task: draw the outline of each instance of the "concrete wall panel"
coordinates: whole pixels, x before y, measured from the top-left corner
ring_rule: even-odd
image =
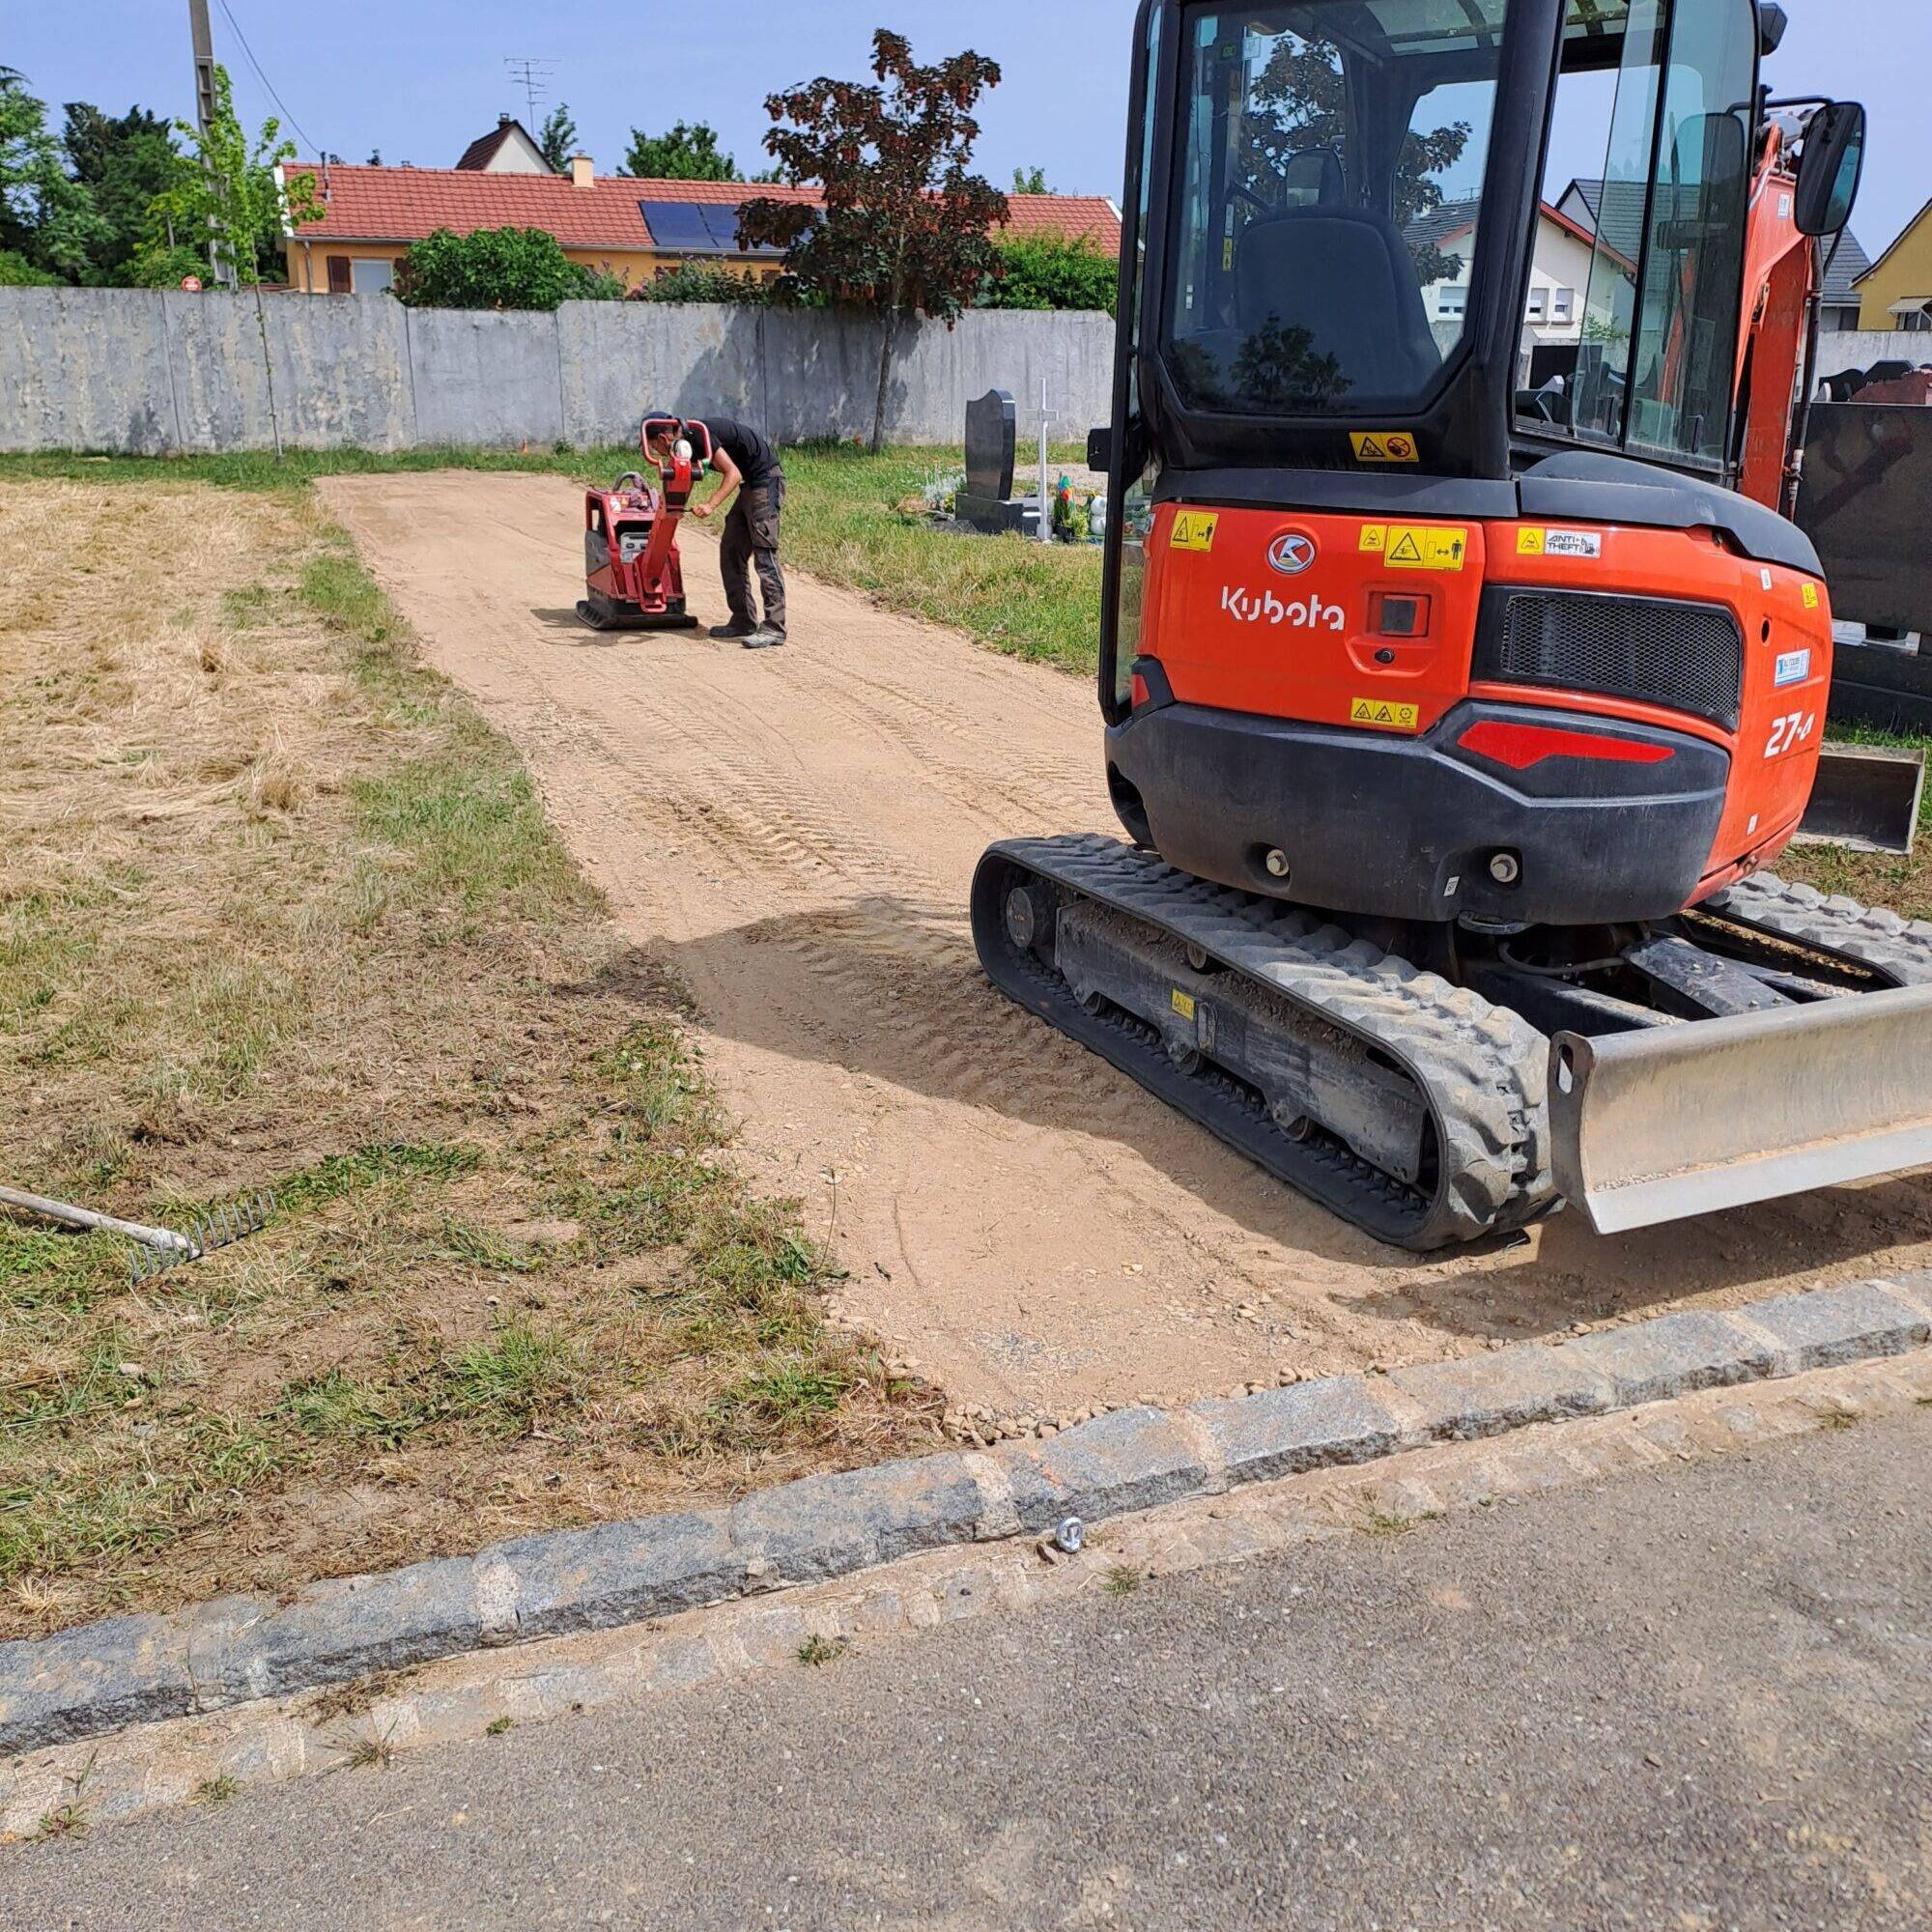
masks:
[[[454,444],[491,447],[548,446],[565,435],[556,318],[550,313],[406,309],[410,370],[414,401],[414,441],[419,445]]]
[[[289,446],[308,448],[362,447],[377,450],[407,449],[418,440],[416,410],[409,360],[409,312],[385,294],[303,301],[283,298],[267,302],[265,310],[282,435]],[[181,296],[170,300],[191,301],[203,298]]]
[[[160,296],[180,422],[180,449],[191,453],[272,449],[273,440],[269,402],[269,370],[272,362],[266,364],[252,298],[218,293],[189,294],[172,290]]]
[[[0,290],[0,450],[22,451],[56,449],[160,454],[177,447],[177,419],[160,296],[147,291]]]
[[[878,325],[860,318],[838,318],[817,310],[773,310],[763,315],[764,377],[763,425],[767,435],[781,442],[831,437],[870,436],[875,411],[881,334]]]

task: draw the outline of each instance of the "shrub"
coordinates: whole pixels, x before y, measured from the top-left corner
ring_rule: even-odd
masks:
[[[686,262],[642,285],[636,293],[637,299],[668,303],[766,303],[771,300],[771,285],[763,279],[721,266]]]
[[[478,230],[463,237],[441,228],[410,247],[397,281],[398,298],[412,306],[554,311],[564,300],[619,298],[626,289],[618,276],[570,261],[554,236],[542,230],[505,227]]]
[[[25,256],[14,250],[0,249],[0,287],[50,287],[60,285],[60,277],[34,267]]]
[[[1085,239],[1038,238],[1005,238],[998,243],[1002,273],[987,286],[979,302],[981,307],[1009,309],[1102,311],[1112,314],[1117,304],[1118,264]]]

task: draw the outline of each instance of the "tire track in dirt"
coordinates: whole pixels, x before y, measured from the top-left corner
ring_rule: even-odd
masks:
[[[790,646],[753,654],[691,634],[591,635],[571,614],[581,584],[580,497],[554,478],[452,473],[328,478],[323,492],[441,668],[521,747],[557,822],[638,947],[680,974],[697,1004],[707,1063],[743,1124],[745,1158],[770,1187],[798,1195],[851,1271],[851,1305],[963,1399],[1029,1414],[1140,1397],[1170,1402],[1257,1379],[1453,1354],[1494,1335],[1539,1334],[1696,1298],[1721,1304],[1774,1289],[1932,1260],[1932,1192],[1922,1179],[1884,1182],[1605,1242],[1561,1219],[1514,1249],[1417,1263],[1370,1241],[1291,1194],[994,993],[979,973],[965,921],[966,890],[980,851],[992,838],[1111,827],[1090,687],[794,576]],[[709,543],[686,546],[696,609],[722,616]]]

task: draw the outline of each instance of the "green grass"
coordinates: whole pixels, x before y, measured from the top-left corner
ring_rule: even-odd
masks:
[[[450,1353],[438,1350],[394,1357],[384,1374],[357,1378],[341,1369],[287,1389],[280,1412],[306,1436],[394,1450],[427,1432],[453,1426],[504,1441],[526,1437],[540,1423],[574,1406],[587,1380],[582,1350],[559,1336],[539,1333],[524,1322],[511,1322],[486,1341]]]
[[[936,528],[928,520],[900,510],[934,471],[957,467],[952,450],[894,449],[876,458],[851,445],[808,445],[783,452],[788,483],[783,540],[784,556],[802,570],[866,593],[889,608],[959,628],[1003,652],[1088,676],[1096,667],[1102,557],[1098,546],[1042,546],[1014,537],[965,536]],[[1078,461],[1070,451],[1061,451],[1056,462]]]
[[[1853,852],[1836,846],[1794,846],[1779,859],[1775,869],[1784,877],[1807,883],[1827,893],[1846,895],[1867,904],[1885,906],[1910,919],[1932,920],[1932,784],[1928,784],[1920,809],[1916,851],[1909,857]],[[1833,724],[1830,737],[1835,742],[1925,753],[1932,758],[1932,736],[1903,736],[1863,726]]]
[[[397,1142],[365,1146],[347,1152],[331,1154],[283,1179],[275,1189],[278,1205],[284,1211],[321,1208],[362,1191],[398,1179],[447,1181],[476,1171],[483,1159],[480,1149],[469,1144]]]
[[[465,745],[408,761],[376,778],[356,781],[350,792],[362,831],[388,850],[368,878],[368,904],[438,907],[538,921],[554,921],[593,905],[595,897],[554,837],[526,770],[501,758],[480,759]]]

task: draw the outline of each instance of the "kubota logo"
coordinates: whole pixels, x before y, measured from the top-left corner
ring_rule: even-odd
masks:
[[[1238,621],[1309,629],[1325,629],[1338,633],[1346,631],[1346,617],[1341,606],[1327,606],[1318,594],[1312,593],[1307,599],[1286,603],[1271,590],[1260,592],[1224,585],[1221,610]]]
[[[1267,552],[1268,562],[1278,572],[1289,575],[1300,575],[1312,566],[1317,556],[1317,545],[1312,537],[1300,531],[1292,531],[1275,538]]]

